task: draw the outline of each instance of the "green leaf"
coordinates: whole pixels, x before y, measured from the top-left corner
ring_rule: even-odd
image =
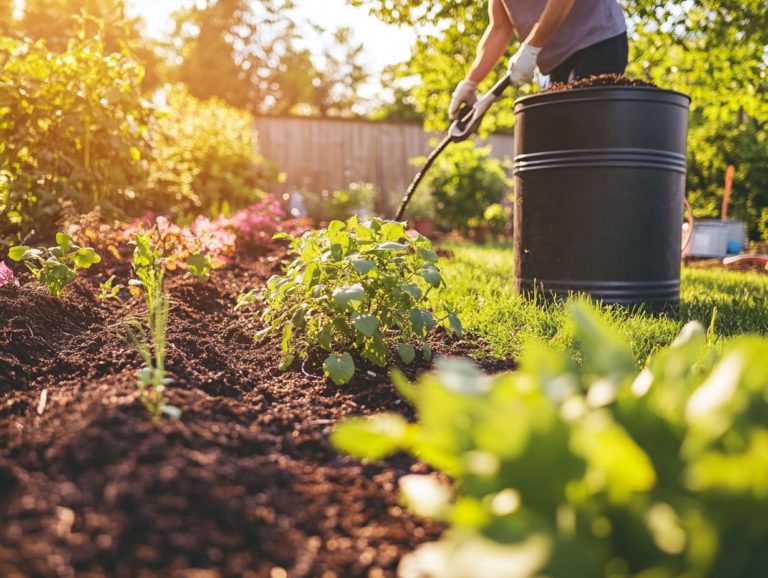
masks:
[[[279,366],[279,371],[285,371],[290,368],[293,363],[295,359],[295,355],[284,355],[281,359]]]
[[[338,386],[348,383],[354,375],[355,369],[354,361],[349,353],[346,352],[340,355],[338,354],[332,354],[327,357],[323,364],[324,375],[329,378]]]
[[[406,245],[399,243],[391,241],[387,241],[378,245],[375,250],[386,251],[402,251],[406,249]]]
[[[459,337],[463,337],[463,327],[461,322],[459,318],[454,313],[450,313],[447,317],[450,329]]]
[[[72,256],[73,263],[79,268],[88,268],[92,265],[101,262],[101,257],[91,248],[79,248]]]
[[[196,253],[187,258],[187,263],[193,276],[200,280],[206,280],[209,278],[212,265],[212,261],[209,255],[202,253]]]
[[[380,333],[376,333],[370,338],[366,340],[364,346],[362,354],[363,358],[381,367],[386,367],[388,350]]]
[[[390,413],[377,415],[369,418],[351,418],[338,425],[331,434],[331,443],[337,448],[356,457],[372,460],[381,459],[401,449],[407,441],[408,425],[405,419],[399,415]]]
[[[400,356],[404,363],[409,364],[414,360],[416,355],[416,351],[412,344],[405,343],[400,343],[398,346],[398,352]]]
[[[327,351],[332,351],[332,325],[328,324],[323,326],[317,334],[317,339],[319,346]]]
[[[306,326],[306,320],[305,318],[307,309],[307,305],[300,305],[295,311],[291,319],[291,322],[295,328],[299,330],[303,330]]]
[[[356,315],[352,317],[352,321],[356,329],[363,335],[370,338],[377,330],[379,325],[378,319],[373,315]]]
[[[421,310],[419,309],[412,309],[410,312],[410,317],[413,329],[415,334],[420,337],[424,336],[426,332],[425,330],[424,321]]]
[[[421,288],[415,283],[408,283],[403,286],[406,292],[413,296],[416,302],[422,301],[423,296],[423,292]]]
[[[10,248],[7,256],[14,261],[20,261],[34,258],[38,258],[42,256],[42,252],[38,249],[33,249],[28,246],[18,246]]]
[[[352,265],[354,269],[359,275],[364,276],[366,275],[375,268],[375,264],[371,261],[366,259],[352,259]]]
[[[358,283],[348,287],[339,288],[333,291],[333,298],[335,302],[339,307],[346,308],[350,303],[362,301],[365,293],[362,285]]]
[[[68,254],[72,246],[72,239],[67,233],[63,232],[58,232],[56,235],[56,241],[61,250],[64,255]]]
[[[272,331],[272,328],[273,327],[269,326],[259,331],[254,335],[254,342],[260,342],[269,335]]]
[[[424,278],[427,283],[436,288],[440,287],[443,281],[440,271],[434,266],[429,266],[420,271],[421,276]]]
[[[436,252],[430,249],[424,247],[420,247],[416,250],[419,257],[431,263],[436,263],[438,260],[438,256]]]
[[[424,341],[423,346],[423,356],[424,360],[429,361],[432,359],[432,350],[430,344]]]

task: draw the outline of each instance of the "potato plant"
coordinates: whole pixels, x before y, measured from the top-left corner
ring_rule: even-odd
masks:
[[[39,282],[46,286],[55,297],[60,298],[66,286],[76,280],[78,269],[86,269],[101,261],[101,257],[92,248],[75,245],[69,235],[60,231],[56,236],[57,245],[49,248],[41,247],[35,248],[23,245],[12,247],[7,255],[13,260],[23,262]]]
[[[356,371],[352,352],[382,367],[386,366],[390,349],[395,347],[403,362],[412,363],[419,347],[424,359],[431,359],[432,352],[426,338],[432,328],[441,323],[460,336],[462,330],[461,323],[454,314],[439,306],[433,312],[427,301],[429,294],[445,285],[430,241],[422,236],[410,237],[402,223],[373,219],[364,223],[353,217],[346,222],[332,221],[326,229],[308,232],[300,237],[286,236],[296,257],[287,268],[285,275],[270,277],[261,296],[267,305],[261,317],[267,326],[257,334],[257,340],[273,334],[281,334],[283,357],[279,367],[285,371],[297,358],[306,359],[310,352],[319,350],[328,352],[323,364],[324,374],[339,386],[350,381]],[[250,300],[245,295],[241,302]]]
[[[452,484],[437,476],[406,476],[399,481],[404,500],[415,513],[445,521],[451,528],[440,542],[425,545],[402,561],[399,577],[472,578],[476,576],[506,578],[595,576],[712,578],[762,576],[768,574],[768,527],[761,522],[768,513],[768,429],[764,420],[768,409],[768,339],[742,336],[726,344],[712,344],[700,323],[689,323],[671,347],[657,351],[639,374],[628,345],[586,307],[571,310],[582,363],[575,363],[571,355],[542,344],[531,344],[522,358],[519,372],[488,376],[466,361],[441,362],[436,373],[426,374],[413,386],[398,375],[395,382],[400,392],[417,407],[417,424],[393,413],[346,421],[331,434],[335,445],[356,456],[375,460],[405,449],[447,475]]]

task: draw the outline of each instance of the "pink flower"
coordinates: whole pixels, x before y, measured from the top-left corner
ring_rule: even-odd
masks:
[[[16,286],[20,285],[18,280],[15,276],[12,270],[2,261],[0,261],[0,286],[7,284],[12,284]]]

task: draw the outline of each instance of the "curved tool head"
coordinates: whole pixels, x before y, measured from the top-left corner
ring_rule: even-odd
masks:
[[[511,81],[509,73],[506,73],[494,86],[491,90],[479,98],[477,102],[471,107],[465,104],[460,110],[456,119],[449,128],[448,135],[451,142],[461,142],[468,139],[479,127],[486,113],[494,103],[510,85]]]

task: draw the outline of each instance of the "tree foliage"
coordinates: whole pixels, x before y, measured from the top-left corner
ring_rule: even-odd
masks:
[[[303,22],[296,21],[291,14],[294,4],[293,0],[267,0],[259,3],[246,0],[214,0],[204,5],[185,8],[175,13],[177,46],[182,61],[179,70],[179,79],[188,86],[192,95],[199,98],[218,97],[235,106],[248,110],[254,114],[287,114],[296,113],[325,116],[350,116],[360,86],[368,76],[361,62],[362,44],[355,42],[348,27],[331,31]],[[323,36],[326,47],[322,53],[313,55],[303,44],[303,33]]]
[[[25,231],[32,225],[39,230],[51,230],[66,203],[78,212],[86,212],[98,204],[114,210],[123,210],[132,204],[137,189],[143,185],[145,174],[144,162],[150,154],[146,127],[151,114],[140,95],[142,68],[122,53],[105,54],[101,41],[72,42],[65,53],[52,53],[40,42],[33,44],[18,42],[6,37],[0,39],[0,238]]]
[[[155,44],[142,35],[142,19],[128,17],[125,12],[125,0],[26,0],[20,21],[13,23],[8,32],[20,38],[28,38],[34,41],[43,41],[48,49],[55,52],[65,52],[70,41],[76,38],[83,40],[99,37],[106,53],[130,52],[132,58],[140,63],[146,71],[143,81],[144,88],[149,89],[156,87],[161,81],[161,58],[157,53]],[[0,6],[0,18],[4,14]]]

